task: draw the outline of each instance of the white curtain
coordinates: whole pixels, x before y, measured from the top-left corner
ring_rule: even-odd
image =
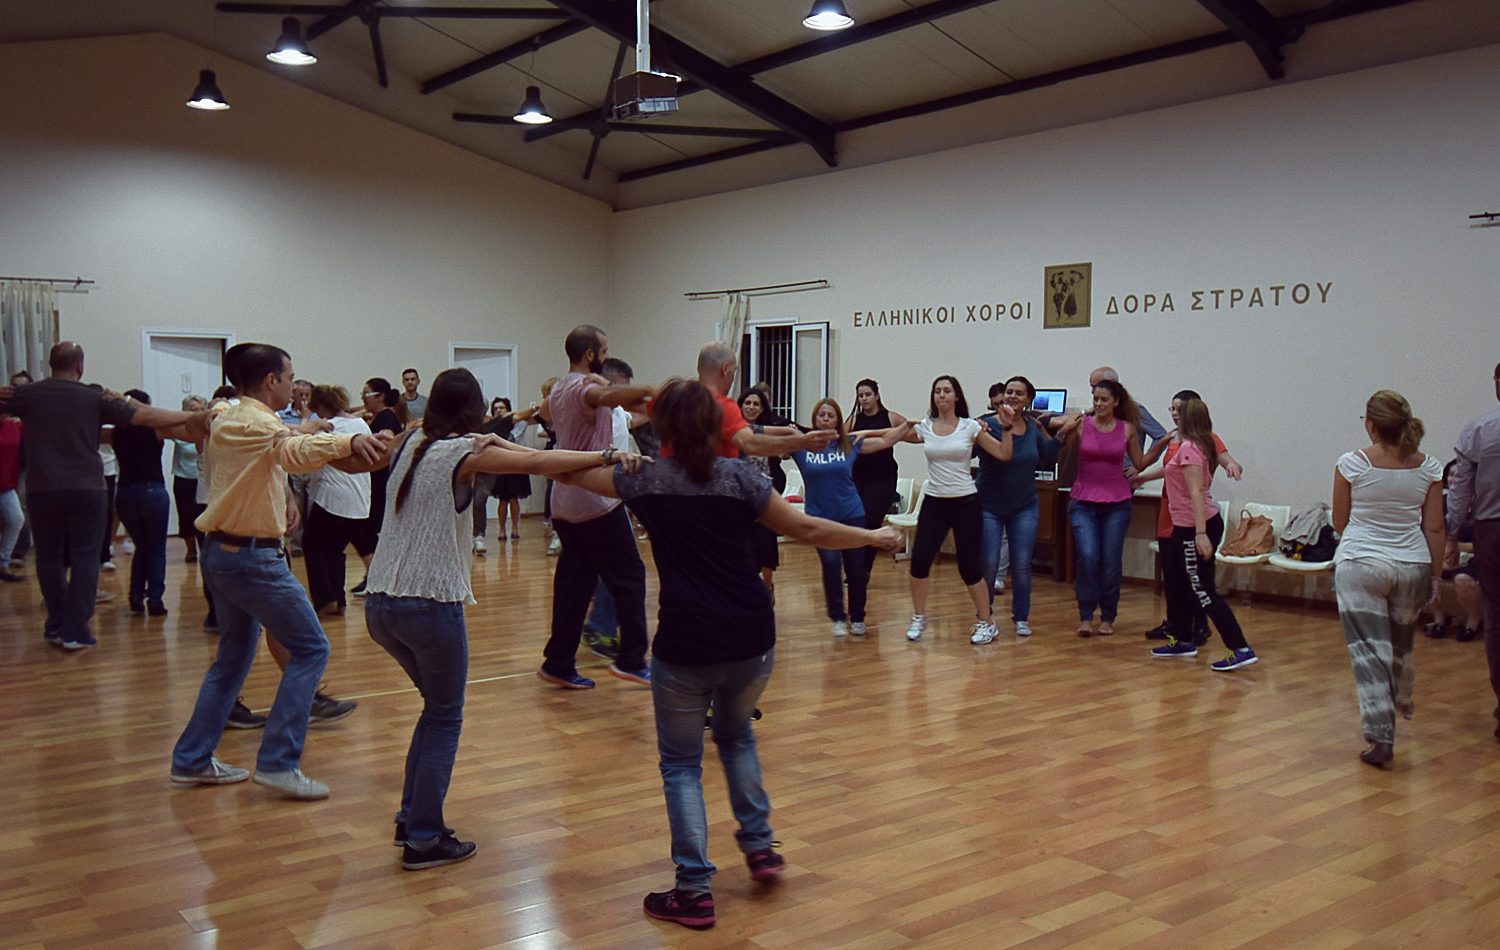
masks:
[[[727,344],[738,353],[749,316],[750,302],[748,296],[741,294],[727,294],[724,301],[725,308],[723,317],[719,324],[718,341]]]
[[[47,377],[48,357],[51,349],[58,341],[59,327],[55,292],[50,284],[21,281],[0,281],[0,365],[3,369],[0,385],[7,383],[10,377],[21,370],[27,370],[35,380]]]

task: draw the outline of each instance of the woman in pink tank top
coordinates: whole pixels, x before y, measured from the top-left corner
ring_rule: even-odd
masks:
[[[1138,432],[1139,412],[1125,388],[1114,380],[1101,380],[1093,389],[1093,414],[1077,416],[1065,423],[1062,430],[1066,437],[1077,441],[1078,466],[1069,504],[1069,516],[1074,538],[1076,571],[1075,589],[1080,619],[1077,635],[1088,638],[1095,633],[1094,618],[1096,610],[1101,618],[1096,632],[1101,636],[1111,636],[1119,602],[1124,540],[1131,518],[1132,490],[1124,471],[1125,458],[1138,470],[1144,467]]]

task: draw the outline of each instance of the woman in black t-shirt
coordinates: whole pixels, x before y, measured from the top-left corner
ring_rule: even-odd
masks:
[[[115,509],[136,547],[131,563],[129,586],[129,608],[132,616],[148,612],[153,618],[168,614],[164,601],[168,517],[170,505],[162,468],[164,441],[158,430],[133,426],[115,428],[113,444],[119,468]],[[137,388],[125,392],[126,399],[150,406],[150,396]]]
[[[846,549],[872,545],[891,552],[902,547],[902,535],[892,527],[871,531],[808,516],[789,506],[752,462],[716,456],[722,416],[714,395],[697,381],[672,380],[663,386],[652,405],[652,420],[672,455],[631,475],[618,468],[556,477],[605,496],[621,498],[648,530],[660,582],[659,609],[651,669],[660,761],[677,875],[675,888],[645,897],[646,915],[696,928],[712,926],[716,919],[709,881],[716,870],[707,857],[707,821],[701,781],[704,718],[709,712],[739,830],[736,837],[755,881],[771,880],[784,869],[784,859],[773,851],[769,800],[762,786],[750,716],[772,673],[776,617],[752,550],[751,533],[756,524],[819,547]]]
[[[373,434],[378,435],[382,432],[401,433],[408,423],[406,406],[400,392],[393,387],[387,379],[377,377],[367,380],[361,395],[367,421]],[[371,472],[371,521],[377,536],[382,525],[386,506],[386,486],[389,476],[385,468]],[[362,592],[364,585],[363,580],[355,592]]]
[[[896,497],[898,469],[893,450],[889,449],[861,453],[854,463],[852,475],[863,506],[866,527],[873,528],[881,526]],[[846,427],[851,434],[862,431],[895,428],[908,421],[901,414],[887,410],[880,396],[878,383],[872,379],[861,379],[856,387],[856,410],[850,414]],[[872,570],[876,551],[872,548],[867,552],[866,571]]]

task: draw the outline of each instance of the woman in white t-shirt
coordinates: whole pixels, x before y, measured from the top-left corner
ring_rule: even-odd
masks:
[[[999,634],[992,620],[989,594],[982,570],[982,511],[969,464],[976,445],[1002,462],[1010,459],[1013,449],[1009,427],[1013,417],[1011,408],[1003,405],[997,413],[1004,428],[998,440],[977,421],[968,417],[968,406],[958,379],[944,374],[932,382],[929,412],[905,440],[922,443],[929,467],[910,562],[913,614],[907,634],[908,640],[919,640],[926,628],[930,568],[950,529],[953,533],[960,575],[972,598],[978,619],[972,628],[971,643],[988,644]]]
[[[1333,487],[1333,524],[1341,539],[1335,555],[1335,590],[1354,674],[1364,736],[1370,745],[1359,757],[1368,764],[1381,766],[1393,758],[1396,709],[1409,719],[1412,714],[1413,669],[1411,659],[1415,619],[1421,608],[1438,597],[1445,539],[1440,462],[1417,451],[1425,429],[1402,395],[1384,389],[1370,397],[1362,420],[1372,445],[1339,457]]]
[[[371,510],[371,476],[367,473],[352,474],[327,467],[319,470],[310,484],[306,520],[303,530],[303,547],[310,599],[318,613],[344,613],[347,605],[345,551],[351,544],[367,568],[376,546],[377,534]],[[313,388],[308,404],[316,417],[329,421],[335,434],[371,434],[371,429],[363,419],[347,411],[349,397],[344,387],[321,385]]]

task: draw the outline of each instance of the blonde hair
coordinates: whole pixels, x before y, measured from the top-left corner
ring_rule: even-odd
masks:
[[[552,376],[545,380],[541,385],[540,390],[542,398],[546,399],[557,382],[560,377]]]
[[[1405,456],[1417,452],[1426,429],[1421,420],[1413,415],[1408,399],[1393,390],[1380,390],[1373,394],[1366,403],[1365,418],[1377,432],[1380,441],[1393,446]]]

